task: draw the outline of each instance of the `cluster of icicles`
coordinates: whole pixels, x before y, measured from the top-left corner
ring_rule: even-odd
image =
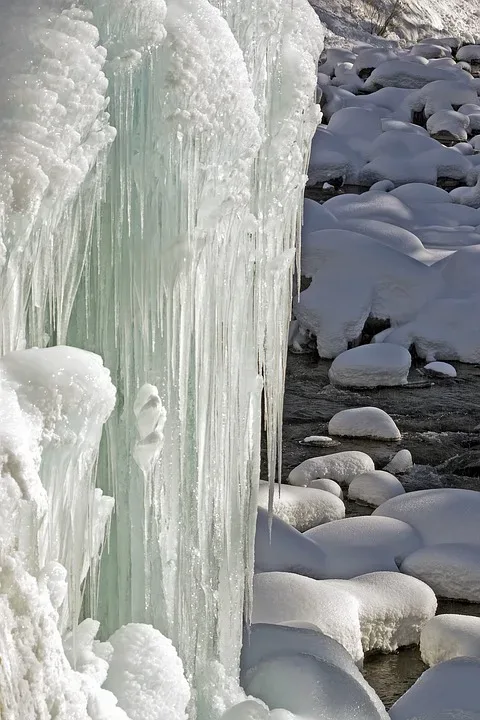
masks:
[[[126,623],[149,623],[174,641],[192,691],[191,713],[208,719],[223,711],[219,684],[237,676],[244,607],[248,614],[263,408],[271,482],[280,463],[279,442],[287,333],[301,202],[310,142],[319,117],[314,97],[321,31],[306,0],[88,0],[77,7],[57,0],[1,2],[0,159],[0,380],[4,401],[0,415],[0,468],[4,482],[0,544],[0,601],[7,603],[13,625],[2,649],[12,661],[0,670],[1,718],[50,717],[37,708],[39,687],[26,690],[22,679],[33,656],[15,655],[16,596],[24,591],[33,609],[35,592],[49,588],[51,625],[44,653],[61,653],[60,637],[75,628],[82,613],[99,619],[105,638]],[[63,695],[64,718],[98,717],[93,712],[74,715]],[[34,648],[36,621],[30,620],[31,634],[22,640]],[[62,691],[42,688],[52,703]],[[100,359],[65,346],[96,352]]]

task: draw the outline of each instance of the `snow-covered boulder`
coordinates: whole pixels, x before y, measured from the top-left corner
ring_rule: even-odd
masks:
[[[463,79],[461,73],[464,72],[456,68],[447,68],[431,66],[428,64],[410,62],[404,59],[394,59],[383,63],[377,66],[365,83],[365,90],[372,91],[385,87],[409,88],[410,89],[422,88],[429,83],[439,80],[446,80]]]
[[[273,516],[270,525],[267,511],[258,507],[255,540],[255,572],[285,572],[296,573],[314,578],[321,578],[328,577],[326,568],[324,552],[309,538],[278,517]]]
[[[397,386],[407,384],[409,371],[411,363],[411,356],[407,349],[399,345],[388,342],[366,345],[350,349],[337,356],[330,367],[329,374],[330,382],[335,385],[356,387]]]
[[[395,476],[388,472],[380,470],[372,471],[358,476],[350,483],[348,493],[349,499],[373,506],[377,507],[387,500],[393,497],[404,494],[405,490],[400,482]]]
[[[474,545],[463,543],[444,543],[433,546],[421,548],[405,558],[400,567],[401,572],[417,577],[429,585],[438,596],[474,602],[480,602],[480,548],[478,543]]]
[[[329,422],[328,430],[331,435],[350,437],[362,437],[387,440],[400,440],[401,434],[393,419],[386,412],[379,408],[375,407],[364,407],[344,410],[337,413]]]
[[[273,513],[286,522],[302,532],[318,525],[345,517],[345,508],[341,499],[330,492],[320,489],[315,489],[308,487],[293,487],[289,485],[276,485],[273,496]],[[269,497],[269,482],[260,482],[258,501],[259,506],[267,510]]]
[[[435,375],[438,375],[450,377],[456,377],[457,373],[456,369],[451,365],[447,363],[443,362],[432,362],[425,365],[424,370]]]
[[[305,460],[291,471],[288,477],[288,483],[292,485],[301,486],[309,486],[312,480],[326,478],[334,480],[340,484],[347,485],[357,476],[365,472],[373,471],[375,468],[373,461],[368,454],[358,451],[344,451]]]
[[[421,632],[420,648],[423,662],[430,666],[458,657],[474,657],[480,660],[480,617],[466,615],[448,614],[442,614],[433,618],[426,623]]]
[[[470,45],[466,45],[460,48],[457,53],[457,59],[461,61],[465,61],[469,63],[476,62],[474,63],[480,64],[480,45],[474,44]]]
[[[309,530],[303,535],[318,545],[324,556],[324,564],[322,565],[323,577],[347,579],[368,573],[379,571],[397,571],[399,562],[423,545],[420,536],[409,524],[390,518],[368,516],[348,518]]]
[[[403,449],[394,455],[394,456],[389,462],[383,469],[388,472],[394,474],[401,474],[409,471],[413,466],[413,461],[411,453],[408,449]]]
[[[413,686],[392,706],[389,713],[391,720],[478,720],[480,716],[480,661],[473,658],[465,658],[461,657],[437,665],[423,673]]]
[[[331,479],[327,478],[322,478],[315,480],[311,481],[309,487],[312,488],[320,489],[333,494],[338,498],[343,499],[343,492],[339,484],[335,481]]]
[[[435,113],[428,118],[426,127],[430,134],[437,139],[443,139],[444,136],[455,141],[462,142],[467,140],[468,136],[468,129],[470,125],[470,121],[469,116],[452,110],[442,110]]]
[[[340,443],[332,438],[325,436],[317,436],[308,436],[301,441],[300,440],[300,444],[320,447],[334,447],[339,445]]]
[[[270,707],[282,706],[292,709],[291,701],[299,692],[308,698],[315,697],[318,690],[318,681],[324,679],[324,663],[341,671],[344,684],[341,688],[335,685],[336,674],[329,675],[327,688],[322,687],[321,708],[305,708],[308,715],[312,713],[335,720],[345,712],[348,719],[362,717],[362,707],[368,706],[367,720],[379,716],[388,720],[383,705],[374,691],[366,682],[350,655],[343,646],[314,627],[299,623],[297,626],[259,623],[251,625],[245,635],[241,660],[241,684],[250,692],[268,702]],[[296,669],[290,674],[281,678],[282,692],[287,694],[280,700],[278,687],[269,681],[267,689],[262,681],[253,691],[249,683],[255,683],[259,680],[257,668],[262,664],[261,674],[263,678],[266,667],[265,662],[285,655],[289,656],[295,668],[298,668],[297,661],[300,656],[312,658],[322,663],[312,677],[315,690],[308,681],[308,672],[301,672],[301,683],[297,682]],[[353,709],[350,705],[352,690],[357,706]],[[303,709],[296,705],[294,711],[302,713]],[[330,708],[331,692],[334,692],[333,704]],[[342,697],[337,696],[339,691],[343,693]],[[269,692],[268,698],[262,693]]]
[[[363,660],[363,652],[359,616],[359,601],[344,587],[330,583],[334,581],[316,580],[291,573],[277,572],[255,574],[254,581],[252,623],[289,623],[297,621],[311,623],[325,634],[340,643],[350,654],[357,664]]]
[[[258,666],[251,670],[244,686],[247,693],[262,700],[272,709],[279,708],[285,709],[292,713],[295,718],[321,718],[327,720],[388,720],[388,715],[377,699],[371,699],[372,691],[359,673],[355,675],[337,666],[307,654],[293,654],[286,649],[285,653],[261,661]]]
[[[428,546],[446,543],[472,544],[480,548],[479,518],[480,514],[480,493],[472,490],[445,488],[437,489],[414,491],[387,501],[375,510],[373,515],[399,519],[409,524],[417,530],[421,537],[424,545]]]

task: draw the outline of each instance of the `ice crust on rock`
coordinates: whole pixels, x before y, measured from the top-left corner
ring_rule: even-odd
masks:
[[[475,659],[462,657],[443,662],[424,672],[411,688],[392,706],[389,713],[391,720],[477,720],[479,707],[480,661]]]
[[[276,485],[273,501],[273,513],[280,518],[302,532],[318,525],[345,517],[345,507],[340,498],[332,493],[321,489],[306,487],[294,487],[287,485]],[[258,498],[259,506],[268,511],[269,497],[269,484],[261,481]]]
[[[324,577],[348,579],[369,573],[380,571],[398,571],[398,566],[404,558],[421,547],[422,543],[419,533],[406,523],[396,519],[373,516],[363,516],[361,517],[350,517],[340,521],[308,530],[304,536],[318,545],[324,555],[323,566]]]
[[[349,486],[348,493],[349,499],[369,505],[377,507],[387,500],[393,497],[404,494],[405,490],[399,480],[389,472],[381,470],[365,473],[354,478]]]
[[[474,657],[480,660],[480,618],[475,616],[450,614],[442,614],[431,619],[424,625],[421,632],[420,649],[423,662],[430,666],[458,657]]]
[[[334,480],[340,484],[348,485],[356,476],[365,472],[373,471],[375,468],[373,461],[367,454],[359,451],[346,451],[309,459],[304,461],[290,472],[288,479],[289,484],[300,486],[309,486],[311,481],[319,479],[326,478]]]
[[[379,408],[375,407],[350,408],[339,412],[329,421],[328,432],[332,435],[351,437],[363,437],[388,440],[397,440],[401,439],[401,433],[393,420],[386,412]]]
[[[329,370],[329,379],[332,384],[350,387],[363,387],[394,386],[407,384],[411,361],[411,356],[407,349],[396,343],[392,342],[385,342],[357,347],[343,352],[335,358]]]
[[[404,559],[400,568],[402,572],[407,573],[422,580],[430,586],[438,596],[475,602],[480,602],[480,557],[478,539],[477,544],[455,543],[441,543],[419,549]]]

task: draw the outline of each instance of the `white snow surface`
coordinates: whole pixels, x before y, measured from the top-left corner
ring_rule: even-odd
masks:
[[[312,480],[326,478],[334,480],[340,484],[347,485],[358,475],[364,472],[372,471],[375,469],[373,461],[368,454],[358,451],[345,451],[308,459],[304,461],[290,472],[288,479],[288,483],[292,485],[303,486],[308,486]]]
[[[322,478],[310,482],[309,487],[313,488],[320,489],[330,492],[341,499],[343,499],[343,492],[339,484],[335,481],[328,478]]]
[[[405,491],[400,481],[392,474],[383,470],[376,470],[374,471],[360,475],[353,479],[349,486],[348,493],[349,499],[369,505],[377,507],[387,500],[393,497],[404,494]]]
[[[480,547],[480,535],[478,531],[478,519],[480,512],[480,495],[477,491],[449,488],[416,491],[388,500],[374,511],[373,516],[389,517],[404,521],[413,527],[420,535],[425,546],[433,546],[443,544],[465,544]]]
[[[449,377],[456,377],[457,373],[456,369],[451,365],[447,363],[441,362],[432,362],[425,365],[424,370],[432,372],[436,374],[443,375]]]
[[[117,697],[119,706],[125,710],[131,720],[187,720],[186,708],[190,698],[190,689],[183,673],[183,666],[171,641],[151,626],[132,623],[117,630],[108,640],[113,650],[104,687]]]
[[[474,657],[480,660],[480,618],[475,616],[451,614],[442,614],[431,619],[424,625],[421,632],[420,649],[423,662],[430,666],[458,657]]]
[[[480,703],[480,661],[473,658],[462,657],[443,662],[424,672],[411,688],[392,706],[389,713],[391,720],[477,720]]]
[[[324,556],[322,569],[323,577],[348,579],[365,574],[380,571],[390,571],[395,572],[403,559],[422,546],[420,535],[407,523],[391,518],[372,516],[351,517],[307,531],[304,536],[318,545]]]
[[[401,646],[418,642],[421,628],[435,614],[437,602],[433,591],[426,585],[415,578],[392,572],[375,572],[348,580],[316,580],[289,573],[258,573],[254,579],[254,596],[252,621],[274,623],[307,622],[317,626],[321,631],[339,642],[348,650],[356,662],[361,661],[364,653],[374,649],[392,652]]]
[[[273,500],[273,513],[280,518],[302,532],[318,525],[345,517],[345,507],[340,498],[325,490],[308,487],[297,487],[275,484]],[[269,483],[261,481],[259,490],[258,501],[260,507],[268,511],[269,491]]]
[[[438,596],[480,603],[480,552],[477,538],[477,544],[457,543],[442,543],[421,548],[405,558],[401,565],[400,570],[422,580],[430,586]]]
[[[329,379],[332,384],[350,387],[363,387],[394,386],[407,384],[409,371],[411,363],[411,356],[407,349],[392,341],[362,346],[347,350],[338,355],[333,362],[329,370]]]
[[[332,435],[351,437],[363,437],[376,439],[393,440],[397,440],[401,439],[401,433],[393,420],[386,412],[379,408],[375,407],[363,407],[361,408],[354,408],[341,411],[334,415],[330,421],[328,427],[328,431]]]

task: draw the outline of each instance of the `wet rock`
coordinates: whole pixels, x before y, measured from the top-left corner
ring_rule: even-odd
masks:
[[[473,449],[459,454],[449,459],[436,468],[442,473],[450,473],[458,475],[476,478],[480,478],[480,449]]]

